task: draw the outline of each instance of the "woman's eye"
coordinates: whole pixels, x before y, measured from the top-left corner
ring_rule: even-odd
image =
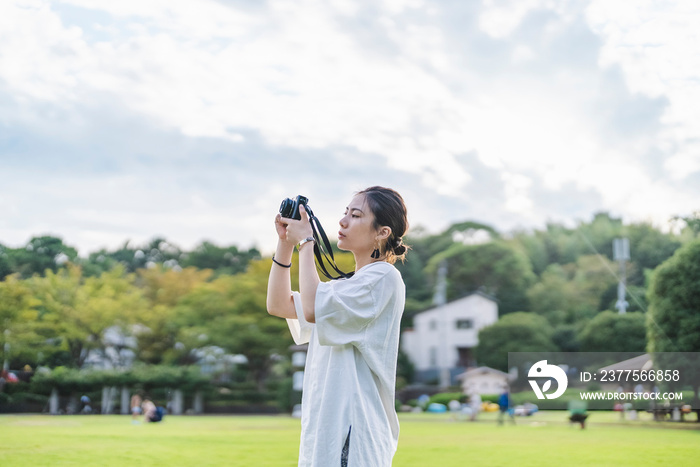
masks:
[[[354,213],[351,217],[355,218],[359,218],[359,216],[355,214]]]

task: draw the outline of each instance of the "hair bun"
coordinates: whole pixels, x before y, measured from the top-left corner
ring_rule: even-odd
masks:
[[[405,245],[401,244],[397,245],[393,248],[394,255],[400,256],[406,253],[407,250]]]
[[[400,256],[404,254],[407,250],[406,246],[402,244],[402,238],[398,237],[400,238],[394,238],[393,243],[392,249],[394,254],[398,256]]]

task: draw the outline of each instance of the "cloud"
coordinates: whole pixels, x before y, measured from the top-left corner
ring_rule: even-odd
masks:
[[[700,57],[697,44],[700,38],[696,25],[700,15],[700,7],[692,2],[639,2],[622,7],[613,2],[593,1],[587,12],[589,23],[605,40],[600,57],[601,66],[620,66],[624,72],[626,82],[631,92],[668,99],[669,103],[661,119],[663,130],[657,143],[659,149],[669,155],[664,166],[673,179],[680,180],[700,170],[700,109],[694,104],[700,100],[700,91],[697,86]]]
[[[700,170],[697,98],[696,7],[681,4],[557,1],[550,0],[459,2],[383,1],[199,1],[16,0],[0,4],[0,168],[11,180],[0,196],[0,205],[13,214],[0,231],[0,238],[23,239],[40,229],[64,231],[68,240],[86,245],[109,244],[130,233],[142,239],[159,233],[189,246],[199,238],[271,245],[262,233],[281,198],[301,193],[312,197],[317,215],[332,219],[354,191],[376,183],[400,187],[415,208],[412,222],[438,229],[470,217],[505,229],[609,210],[620,215],[662,223],[672,215],[697,209],[698,190],[692,182]]]

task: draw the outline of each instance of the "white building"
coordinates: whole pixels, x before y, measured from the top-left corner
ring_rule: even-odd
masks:
[[[487,367],[480,367],[470,369],[456,377],[461,382],[462,392],[465,394],[478,394],[482,395],[489,394],[500,394],[509,383],[509,374]]]
[[[440,381],[441,385],[446,385],[449,371],[449,384],[454,384],[456,375],[464,372],[467,367],[475,366],[474,348],[478,345],[478,334],[481,329],[498,321],[498,305],[494,298],[482,292],[476,292],[465,297],[425,311],[415,315],[413,328],[405,331],[402,336],[402,348],[414,365],[418,382]]]

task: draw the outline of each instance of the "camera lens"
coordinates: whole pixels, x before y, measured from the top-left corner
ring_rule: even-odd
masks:
[[[281,203],[279,211],[282,217],[291,218],[293,213],[295,209],[295,201],[289,198],[285,198]]]

